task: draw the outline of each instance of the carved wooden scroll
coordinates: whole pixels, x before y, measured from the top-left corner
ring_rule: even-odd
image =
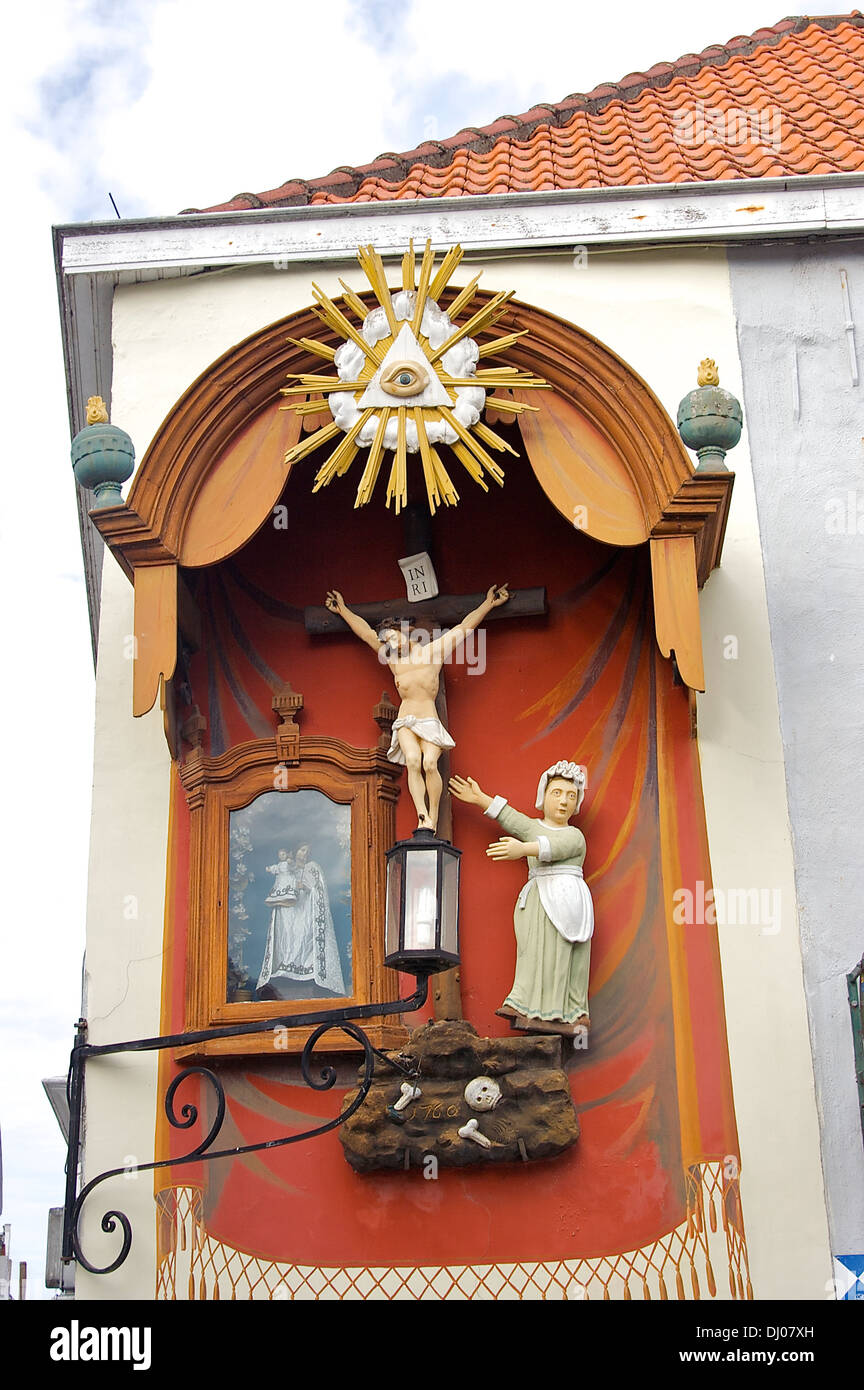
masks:
[[[705,685],[699,613],[695,542],[693,535],[651,538],[650,542],[657,642],[663,655],[667,657],[674,656],[681,679],[692,689],[704,691]]]
[[[175,669],[177,650],[177,566],[173,564],[145,565],[135,570],[133,706],[133,715],[138,716],[145,714],[153,707],[163,682],[170,680]]]

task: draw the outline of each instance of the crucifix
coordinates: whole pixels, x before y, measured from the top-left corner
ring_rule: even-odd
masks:
[[[545,588],[535,588],[511,593],[506,586],[492,586],[485,595],[439,595],[433,598],[416,597],[427,589],[417,567],[400,561],[409,593],[399,598],[349,608],[337,589],[329,592],[326,607],[307,607],[304,614],[306,631],[314,635],[344,633],[346,626],[391,668],[402,702],[388,755],[391,761],[407,764],[410,795],[417,811],[419,829],[429,829],[444,839],[452,838],[452,816],[449,792],[449,749],[455,745],[448,733],[446,692],[442,665],[473,630],[488,619],[542,615],[547,611]],[[431,557],[431,519],[424,508],[410,506],[406,515],[406,543],[408,551]],[[438,1018],[461,1018],[457,969],[436,977],[435,1012]],[[409,622],[413,628],[412,638],[406,634]]]

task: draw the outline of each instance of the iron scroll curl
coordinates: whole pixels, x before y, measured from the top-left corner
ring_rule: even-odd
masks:
[[[110,1274],[120,1268],[128,1257],[133,1241],[132,1223],[127,1214],[113,1207],[101,1217],[100,1230],[111,1235],[120,1227],[122,1234],[121,1248],[112,1261],[99,1266],[88,1259],[82,1248],[79,1224],[84,1205],[95,1189],[109,1179],[222,1158],[231,1158],[256,1151],[276,1149],[322,1136],[343,1124],[365,1101],[373,1080],[376,1058],[409,1076],[412,1068],[374,1047],[354,1019],[414,1011],[424,1004],[428,993],[428,976],[418,976],[416,993],[406,999],[336,1011],[331,1011],[194,1034],[179,1034],[115,1044],[93,1046],[85,1042],[86,1024],[79,1020],[69,1071],[70,1125],[63,1246],[63,1260],[74,1259],[91,1274]],[[199,1119],[200,1105],[185,1101],[178,1114],[174,1102],[183,1083],[196,1075],[213,1090],[215,1112],[206,1134],[185,1154],[156,1161],[112,1168],[96,1176],[75,1195],[80,1148],[84,1069],[87,1059],[124,1052],[161,1050],[206,1040],[212,1037],[268,1031],[278,1026],[316,1025],[305,1043],[299,1062],[304,1083],[316,1091],[331,1090],[338,1079],[333,1065],[322,1066],[317,1079],[312,1070],[314,1049],[325,1035],[337,1028],[361,1046],[363,1053],[363,1073],[354,1100],[332,1119],[311,1129],[249,1144],[214,1150],[226,1113],[226,1096],[220,1077],[208,1068],[196,1065],[185,1067],[173,1078],[165,1093],[164,1106],[169,1125],[178,1130],[190,1130]]]
[[[122,1211],[115,1209],[108,1210],[101,1219],[101,1230],[107,1234],[113,1233],[119,1223],[123,1233],[121,1248],[114,1260],[103,1266],[98,1266],[89,1261],[82,1251],[79,1223],[85,1201],[92,1191],[103,1182],[120,1175],[127,1177],[176,1163],[187,1163],[204,1154],[220,1132],[224,1119],[226,1105],[224,1089],[219,1078],[209,1069],[198,1066],[190,1066],[180,1071],[173,1079],[166,1092],[164,1106],[169,1125],[178,1129],[190,1129],[198,1119],[198,1107],[191,1103],[184,1104],[179,1119],[174,1109],[174,1098],[179,1087],[191,1075],[200,1075],[212,1086],[216,1097],[216,1112],[214,1120],[204,1138],[189,1153],[178,1158],[145,1164],[126,1165],[106,1171],[86,1184],[76,1198],[72,1212],[71,1231],[73,1250],[77,1261],[91,1274],[111,1274],[124,1263],[132,1247],[132,1226],[129,1217]]]

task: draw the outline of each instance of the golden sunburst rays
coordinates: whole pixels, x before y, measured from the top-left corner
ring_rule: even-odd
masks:
[[[488,332],[507,311],[513,292],[498,292],[460,324],[455,321],[474,304],[480,276],[474,277],[444,312],[437,303],[464,256],[460,245],[447,250],[436,269],[436,256],[428,240],[420,257],[411,242],[401,261],[401,287],[391,290],[382,258],[372,245],[359,248],[358,260],[378,304],[370,307],[341,279],[343,309],[314,284],[315,313],[342,342],[338,349],[308,338],[287,340],[332,365],[336,372],[294,374],[282,395],[299,397],[284,406],[307,418],[329,407],[334,419],[300,440],[284,457],[291,466],[332,440],[336,445],[314,476],[314,493],[348,471],[361,449],[368,450],[354,504],[358,508],[370,502],[388,452],[393,454],[386,487],[386,505],[398,513],[408,504],[408,454],[418,454],[430,512],[458,504],[459,496],[438,449],[445,444],[473,480],[488,492],[488,479],[502,486],[505,473],[490,451],[518,456],[515,449],[479,418],[487,404],[507,416],[538,408],[512,399],[511,388],[549,388],[546,380],[508,366],[486,366],[483,358],[502,356],[522,338],[527,329],[492,337],[478,346],[472,336]]]

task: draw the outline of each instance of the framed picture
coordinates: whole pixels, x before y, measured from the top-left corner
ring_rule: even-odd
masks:
[[[189,1032],[255,1019],[284,1020],[291,1015],[398,998],[398,975],[384,966],[385,852],[395,838],[395,807],[400,769],[388,761],[382,748],[357,749],[334,739],[300,739],[296,763],[279,762],[276,740],[249,741],[211,759],[196,749],[181,766],[180,775],[190,809],[189,932],[186,989],[186,1027]],[[236,1038],[216,1039],[182,1050],[181,1056],[239,1055],[274,1051],[274,1035],[264,1033]],[[401,1046],[408,1034],[396,1020],[373,1021],[367,1031],[375,1046]],[[279,1049],[299,1051],[311,1029],[279,1029]],[[327,1038],[330,1050],[356,1046],[345,1034],[335,1032]]]
[[[229,890],[227,948],[226,1002],[305,1000],[352,996],[351,805],[333,801],[320,790],[308,789],[263,792],[247,806],[229,813]]]

